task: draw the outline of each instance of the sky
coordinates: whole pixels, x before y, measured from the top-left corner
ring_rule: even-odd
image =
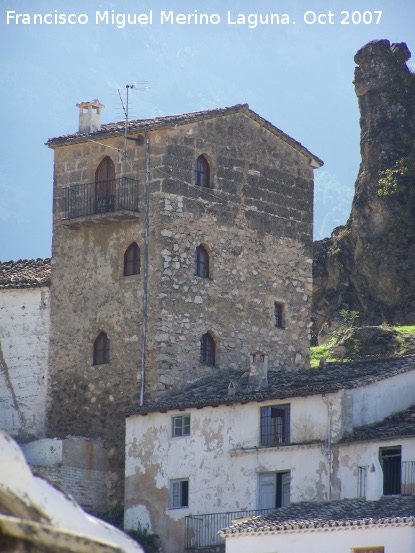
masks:
[[[248,103],[253,110],[302,144],[326,163],[315,174],[315,204],[314,235],[316,239],[329,236],[334,227],[345,223],[348,218],[360,161],[359,140],[359,110],[352,82],[354,73],[354,54],[370,40],[386,38],[392,42],[406,42],[410,50],[415,50],[415,2],[407,0],[3,0],[0,4],[1,129],[0,216],[0,261],[45,258],[51,255],[52,217],[53,152],[44,145],[49,138],[75,132],[78,128],[78,102],[98,98],[103,105],[102,123],[123,120],[123,115],[117,90],[138,81],[148,81],[148,90],[135,92],[131,99],[130,118],[141,119]],[[123,24],[123,14],[141,16],[141,23]],[[201,24],[197,17],[207,13],[209,24]],[[279,14],[271,20],[267,25],[265,14]],[[415,71],[415,54],[408,64]]]

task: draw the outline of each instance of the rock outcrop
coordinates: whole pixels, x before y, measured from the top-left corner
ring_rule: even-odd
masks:
[[[396,323],[415,324],[415,75],[410,72],[406,64],[411,55],[405,43],[392,44],[387,40],[377,40],[369,43],[357,52],[354,84],[360,110],[361,142],[361,163],[356,183],[352,209],[347,225],[334,229],[331,237],[314,243],[314,279],[313,300],[314,336],[336,324],[341,309],[359,311],[361,324]]]

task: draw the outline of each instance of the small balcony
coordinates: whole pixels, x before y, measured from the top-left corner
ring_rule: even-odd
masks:
[[[81,226],[108,223],[116,221],[128,221],[138,218],[139,192],[139,182],[130,178],[122,177],[116,179],[69,186],[64,188],[64,215],[63,224],[72,228],[77,228]]]
[[[415,461],[407,461],[403,462],[397,462],[385,464],[382,469],[383,487],[383,495],[415,495]],[[358,469],[357,496],[360,497],[366,497],[367,487],[367,481],[369,466],[360,466]]]
[[[193,515],[185,517],[185,549],[186,553],[223,553],[225,550],[225,540],[218,536],[218,531],[232,524],[235,519],[239,519],[266,514],[276,509],[267,509],[263,510],[255,510]]]

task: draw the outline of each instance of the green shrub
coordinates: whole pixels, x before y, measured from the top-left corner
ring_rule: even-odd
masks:
[[[132,529],[126,530],[126,533],[142,546],[145,552],[146,553],[158,553],[160,549],[161,543],[159,536],[157,534],[150,532],[148,526],[144,527],[143,528],[139,522],[137,529]]]

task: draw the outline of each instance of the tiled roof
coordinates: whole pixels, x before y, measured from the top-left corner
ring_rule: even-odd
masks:
[[[367,385],[380,380],[415,369],[415,355],[410,356],[345,363],[328,363],[324,368],[301,370],[278,369],[268,371],[268,387],[258,391],[248,387],[248,379],[244,370],[232,369],[220,369],[209,375],[193,381],[183,388],[163,395],[157,401],[129,411],[126,415],[143,414],[154,411],[164,411],[181,408],[200,408],[206,406],[213,406],[252,401],[263,401],[269,399],[285,399],[291,397],[302,397],[317,394],[335,392],[341,389],[351,389]],[[234,382],[235,395],[228,395],[228,387],[230,382]]]
[[[176,126],[213,118],[240,112],[250,117],[296,149],[316,161],[319,165],[323,165],[323,161],[309,151],[299,142],[295,140],[250,109],[248,104],[238,104],[234,106],[200,111],[183,114],[164,116],[151,119],[135,120],[129,121],[128,127],[130,132],[143,131],[146,129],[154,129],[163,127]],[[92,137],[95,139],[99,137],[104,137],[110,135],[124,135],[125,131],[125,126],[124,121],[115,123],[101,124],[101,130],[90,134],[83,134],[79,132],[49,139],[46,144],[51,147],[57,145],[78,142],[87,140]]]
[[[266,515],[244,519],[224,529],[219,533],[224,537],[245,534],[281,533],[286,531],[315,529],[362,527],[377,525],[393,525],[398,524],[415,525],[415,496],[410,496],[392,497],[383,497],[377,501],[367,501],[363,499],[347,499],[335,501],[319,502],[307,502],[297,503],[274,511]]]
[[[49,285],[50,279],[50,258],[42,259],[39,258],[35,260],[20,260],[16,261],[0,262],[0,289],[30,288]]]
[[[359,441],[365,441],[373,439],[379,439],[386,440],[390,438],[396,439],[400,437],[411,436],[415,436],[415,405],[411,405],[407,410],[395,413],[381,421],[373,424],[354,428],[351,434],[349,434],[342,439],[340,443],[345,443]]]

